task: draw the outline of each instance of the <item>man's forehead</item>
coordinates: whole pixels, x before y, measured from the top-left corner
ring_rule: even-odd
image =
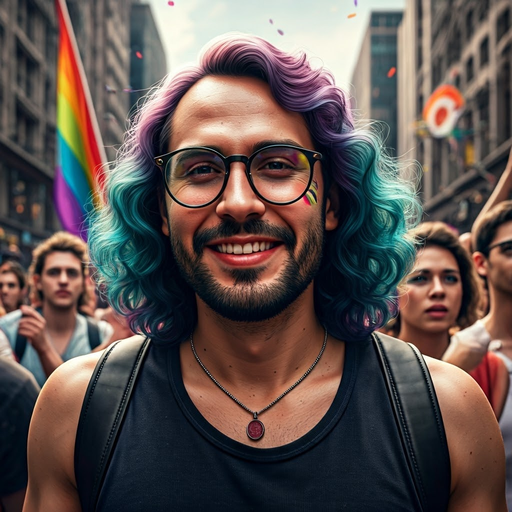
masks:
[[[0,283],[5,283],[14,282],[18,285],[18,280],[16,274],[12,273],[14,272],[6,271],[8,272],[4,272],[0,273]]]
[[[264,139],[275,135],[281,138],[299,138],[304,139],[303,145],[311,146],[309,130],[302,115],[288,110],[281,106],[273,96],[268,84],[261,79],[241,76],[206,76],[193,85],[182,98],[178,104],[171,121],[171,135],[169,143],[169,152],[181,146],[194,145],[187,142],[208,138],[223,134],[230,136],[250,137],[254,135],[257,139],[258,127],[263,131],[267,128],[266,133],[261,134]],[[286,126],[293,126],[296,133],[276,133],[280,129],[284,131]]]
[[[506,240],[512,240],[512,221],[507,221],[499,226],[496,231],[495,235],[490,245],[496,244]]]
[[[60,268],[64,269],[69,268],[82,268],[82,262],[74,253],[66,251],[55,251],[48,254],[45,260],[43,268],[45,269],[54,268]]]

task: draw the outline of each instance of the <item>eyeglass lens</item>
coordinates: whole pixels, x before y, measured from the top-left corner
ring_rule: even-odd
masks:
[[[221,190],[227,177],[224,161],[218,154],[208,149],[193,148],[181,151],[172,156],[167,163],[165,171],[165,179],[170,192],[181,203],[197,206],[208,203],[217,197]],[[310,180],[311,166],[307,157],[301,150],[287,147],[264,148],[250,158],[250,172],[254,188],[263,198],[276,203],[284,203],[293,201],[305,193]]]

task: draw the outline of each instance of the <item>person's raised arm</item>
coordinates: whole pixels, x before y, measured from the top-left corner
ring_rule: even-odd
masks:
[[[493,207],[509,198],[512,191],[512,149],[511,147],[506,167],[487,202],[483,206],[473,225],[473,227],[477,225],[478,221]],[[473,246],[474,248],[474,233],[472,228]]]
[[[477,383],[465,372],[454,366],[426,357],[440,405],[447,438],[450,455],[452,482],[448,512],[507,512],[505,493],[505,458],[503,442],[497,421],[489,403]]]
[[[81,508],[76,487],[74,465],[74,451],[76,431],[83,400],[88,383],[100,354],[97,353],[75,358],[62,365],[53,373],[44,386],[36,404],[29,432],[28,449],[28,469],[29,477],[24,512],[80,512]]]

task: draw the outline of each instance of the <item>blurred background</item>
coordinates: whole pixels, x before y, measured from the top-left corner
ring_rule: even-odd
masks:
[[[383,122],[375,127],[385,133],[387,150],[405,163],[418,162],[405,168],[403,178],[414,180],[423,202],[426,220],[443,220],[462,232],[468,231],[505,168],[512,142],[511,68],[512,60],[511,0],[345,0],[341,1],[243,0],[208,1],[204,0],[66,0],[67,7],[83,64],[108,161],[114,160],[129,119],[144,93],[167,73],[193,62],[204,43],[226,31],[241,31],[259,35],[285,50],[303,50],[314,58],[314,62],[328,67],[348,94],[357,120],[373,119]],[[0,5],[0,260],[17,255],[26,266],[33,246],[62,227],[54,208],[53,190],[56,156],[56,90],[58,27],[53,0],[1,0]],[[434,136],[424,111],[433,111],[428,99],[439,86],[448,84],[459,90],[465,104],[456,111],[449,129]]]

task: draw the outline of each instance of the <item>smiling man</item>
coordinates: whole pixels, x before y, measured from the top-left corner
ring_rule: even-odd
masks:
[[[30,479],[25,511],[84,510],[294,510],[409,511],[422,509],[404,451],[384,377],[372,339],[372,331],[384,324],[394,309],[394,290],[414,261],[415,248],[406,235],[409,219],[418,209],[413,194],[398,178],[393,162],[386,157],[375,134],[354,128],[346,97],[325,69],[312,69],[306,56],[286,54],[258,37],[236,34],[221,37],[206,48],[197,67],[185,69],[161,84],[140,111],[115,166],[107,176],[105,204],[93,221],[90,236],[91,252],[112,307],[129,317],[132,330],[151,338],[111,456],[105,458],[105,475],[75,454],[75,440],[95,438],[78,418],[86,416],[96,378],[91,382],[83,410],[81,404],[98,361],[98,371],[132,347],[133,339],[120,342],[106,353],[67,362],[54,373],[39,400],[29,443]],[[443,363],[428,360],[443,417],[452,474],[435,491],[443,510],[504,510],[504,457],[496,420],[478,387],[464,372]],[[92,498],[84,485],[83,475],[94,482]],[[108,428],[100,417],[91,420]]]
[[[0,318],[0,338],[7,338],[21,364],[32,372],[41,387],[49,376],[64,360],[91,352],[91,335],[98,339],[92,343],[95,347],[110,335],[111,329],[106,322],[89,326],[90,321],[78,313],[78,306],[85,298],[85,277],[87,273],[88,258],[86,244],[78,238],[68,233],[60,232],[41,243],[33,252],[33,259],[30,269],[34,291],[41,305],[39,309],[23,304],[20,309]]]

